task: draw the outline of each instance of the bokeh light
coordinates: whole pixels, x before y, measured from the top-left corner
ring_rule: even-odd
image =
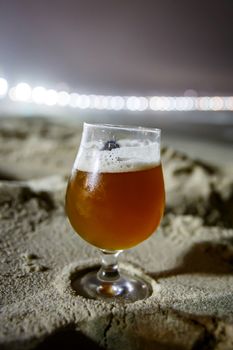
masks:
[[[7,95],[8,87],[8,83],[6,79],[2,78],[0,78],[0,99],[1,97],[5,97],[6,93]]]
[[[55,106],[58,101],[58,94],[56,90],[50,89],[46,91],[45,96],[45,104],[49,106]]]
[[[14,86],[9,88],[7,80],[3,78],[0,78],[0,98],[2,99],[8,96],[13,101],[18,101],[39,104],[44,104],[51,107],[56,105],[62,107],[69,107],[83,109],[109,110],[116,111],[124,110],[140,112],[149,110],[154,111],[233,111],[233,96],[227,96],[223,97],[217,96],[204,96],[200,97],[196,96],[188,96],[188,94],[184,96],[153,96],[149,97],[145,96],[117,96],[86,94],[81,94],[74,92],[69,94],[66,90],[57,92],[55,89],[47,89],[43,86],[39,86],[32,88],[29,84],[22,82]]]
[[[110,98],[109,105],[109,109],[115,110],[118,111],[116,110],[121,110],[125,108],[125,99],[123,97],[119,96],[111,96]]]
[[[31,97],[33,102],[35,102],[37,104],[41,104],[45,103],[46,89],[43,87],[40,86],[33,88]]]
[[[23,83],[19,83],[15,88],[15,98],[17,101],[21,101],[26,102],[30,100],[31,98],[32,89],[29,84],[22,82]]]
[[[66,92],[66,91],[62,91],[58,93],[58,100],[57,102],[59,106],[65,106],[69,105],[70,101],[70,97],[69,93]]]

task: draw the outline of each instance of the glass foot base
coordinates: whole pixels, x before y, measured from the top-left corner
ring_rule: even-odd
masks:
[[[72,285],[73,288],[78,294],[87,298],[96,299],[103,299],[106,301],[113,301],[126,302],[128,303],[147,298],[152,294],[152,288],[150,284],[141,278],[134,276],[130,276],[126,274],[128,273],[121,272],[120,278],[119,278],[113,282],[104,281],[100,279],[97,274],[99,270],[88,272],[88,273],[73,280]]]

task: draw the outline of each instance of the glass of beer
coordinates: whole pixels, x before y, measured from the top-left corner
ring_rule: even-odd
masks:
[[[131,275],[125,271],[119,271],[117,260],[119,254],[124,250],[135,246],[145,240],[152,235],[158,226],[163,215],[165,198],[162,168],[160,160],[160,129],[103,124],[84,124],[81,142],[68,184],[66,196],[66,213],[73,228],[79,236],[92,245],[98,248],[101,255],[102,264],[99,270],[90,271],[73,282],[73,286],[78,293],[86,297],[95,299],[116,300],[131,302],[146,298],[150,295],[150,286],[145,280]]]

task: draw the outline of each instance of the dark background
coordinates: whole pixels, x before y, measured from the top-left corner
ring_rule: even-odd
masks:
[[[227,0],[121,0],[65,0],[0,0],[0,75],[8,80],[9,88],[23,81],[28,83],[33,87],[39,85],[49,88],[84,94],[128,95],[151,96],[156,95],[233,96],[233,0]],[[0,100],[0,117],[50,117],[55,121],[70,122],[81,125],[83,121],[92,122],[151,126],[162,128],[164,143],[193,156],[219,163],[232,162],[233,124],[233,111],[145,111],[139,112],[121,110],[117,111],[63,108],[58,106],[51,107],[12,101],[7,97]]]
[[[159,94],[182,95],[188,89],[195,89],[199,95],[233,95],[233,0],[160,0],[148,1],[128,0],[121,1],[101,0],[96,1],[86,0],[46,1],[24,0],[0,0],[0,75],[4,76],[12,83],[26,81],[34,86],[39,84],[52,87],[63,86],[59,83],[65,83],[65,87],[85,93],[129,94],[148,95]]]

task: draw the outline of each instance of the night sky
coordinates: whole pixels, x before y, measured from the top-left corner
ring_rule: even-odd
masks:
[[[156,0],[152,1],[70,0],[57,1],[53,0],[42,1],[30,0],[0,0],[0,74],[14,83],[25,81],[34,85],[42,85],[50,87],[64,87],[61,83],[66,82],[71,90],[86,93],[129,94],[149,95],[158,94],[183,94],[186,89],[195,89],[199,94],[222,95],[233,95],[233,0]]]

